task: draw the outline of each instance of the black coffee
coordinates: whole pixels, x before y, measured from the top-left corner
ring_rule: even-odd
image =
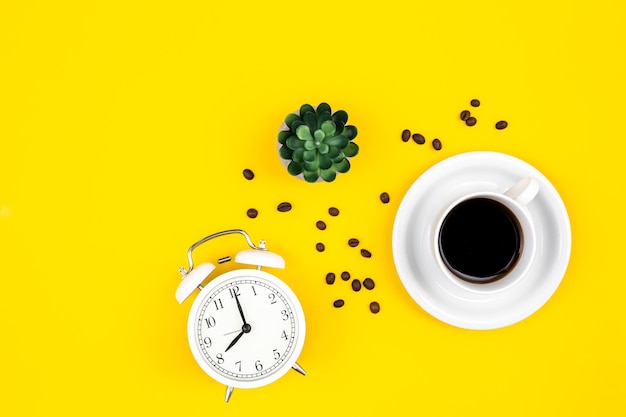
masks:
[[[487,283],[495,281],[505,276],[516,264],[520,256],[522,240],[519,223],[513,213],[501,203],[487,198],[474,198],[462,202],[452,209],[445,218],[439,234],[439,250],[445,264],[455,275],[466,281],[474,283]]]

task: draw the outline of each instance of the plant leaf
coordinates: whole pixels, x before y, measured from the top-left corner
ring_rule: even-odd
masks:
[[[300,148],[299,148],[294,151],[292,156],[292,160],[298,162],[303,162],[303,155],[305,151],[304,147]]]
[[[317,158],[313,158],[315,159],[312,161],[305,161],[303,164],[304,170],[307,171],[316,171],[319,167],[319,162]]]
[[[333,167],[337,172],[344,173],[348,172],[350,168],[350,164],[348,160],[347,159],[343,159],[343,161],[339,162],[333,163]]]
[[[296,133],[297,137],[301,140],[306,140],[304,141],[312,140],[313,138],[311,134],[310,128],[306,125],[304,124],[297,128]]]
[[[334,158],[338,156],[341,152],[338,146],[329,146],[329,150],[327,154],[328,157],[330,158]]]
[[[333,163],[331,159],[324,155],[319,155],[318,159],[319,161],[319,168],[322,169],[322,170],[331,168],[331,167]]]
[[[346,125],[343,130],[342,134],[349,138],[348,139],[352,140],[357,136],[358,132],[357,128],[355,126],[351,125]]]
[[[315,160],[316,154],[316,150],[312,149],[313,150],[305,150],[302,155],[304,163],[305,162],[311,162]]]
[[[292,134],[290,130],[283,130],[278,133],[278,142],[283,145],[286,143],[286,139]]]
[[[290,129],[293,134],[295,134],[295,133],[300,126],[305,125],[305,123],[301,120],[299,119],[295,121],[292,124]]]
[[[286,141],[286,144],[290,149],[294,150],[305,147],[304,146],[304,142],[296,137],[297,136],[293,135],[289,137],[288,137]]]
[[[347,137],[340,135],[335,135],[337,136],[330,137],[326,139],[325,138],[325,143],[329,145],[330,146],[336,146],[340,148],[338,149],[342,149],[344,148],[348,145],[349,141]]]
[[[300,116],[302,117],[305,113],[310,112],[311,112],[315,113],[315,109],[309,104],[304,104],[300,107],[299,112]]]
[[[303,172],[303,168],[301,163],[293,161],[288,165],[287,169],[290,174],[294,176],[298,175]]]
[[[305,181],[312,183],[316,182],[319,177],[318,170],[315,170],[311,171],[304,171],[303,174]]]
[[[313,134],[315,140],[318,141],[322,141],[326,136],[324,132],[322,130],[318,129],[319,130],[315,130]]]
[[[329,104],[325,102],[321,102],[317,107],[317,109],[316,111],[318,115],[318,116],[322,113],[329,112],[327,113],[331,113],[331,108]]]
[[[350,142],[343,150],[344,155],[347,157],[352,157],[357,155],[359,151],[359,148],[357,144],[353,142]]]
[[[336,131],[336,125],[332,120],[328,120],[324,122],[323,122],[320,128],[324,132],[326,137],[331,137],[335,135]]]
[[[336,175],[336,170],[331,167],[332,168],[321,170],[321,176],[323,180],[327,182],[331,182],[335,180],[337,173]]]
[[[320,129],[321,129],[322,124],[327,121],[332,121],[332,117],[330,113],[331,112],[322,112],[324,113],[319,113],[317,116],[317,128]]]
[[[304,141],[304,148],[308,150],[312,150],[316,149],[316,146],[314,141],[312,140],[306,140],[308,141]]]
[[[322,154],[326,154],[329,152],[330,148],[330,147],[328,144],[324,143],[322,143],[318,148],[319,153]]]
[[[279,152],[280,157],[287,160],[293,159],[292,158],[294,151],[285,145],[284,145],[280,147]]]
[[[287,115],[285,119],[285,123],[291,130],[295,130],[294,129],[292,126],[293,122],[297,121],[301,121],[301,119],[299,115],[294,113],[291,113]]]
[[[333,114],[332,118],[335,122],[339,121],[343,124],[345,125],[346,124],[348,119],[348,115],[346,111],[342,110],[338,110]]]
[[[317,117],[314,111],[310,111],[305,113],[301,116],[303,121],[309,128],[311,132],[314,132],[317,128]]]

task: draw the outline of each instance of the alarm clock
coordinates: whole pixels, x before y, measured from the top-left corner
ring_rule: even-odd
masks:
[[[188,341],[194,358],[204,372],[227,387],[225,401],[229,401],[234,388],[257,388],[275,381],[292,369],[305,376],[305,371],[296,361],[301,353],[305,338],[306,328],[303,309],[297,297],[287,284],[275,276],[261,269],[262,267],[285,268],[285,260],[279,255],[268,251],[262,239],[257,247],[244,230],[232,229],[209,235],[190,246],[187,252],[189,267],[180,269],[182,280],[176,291],[176,301],[183,303],[196,289],[200,289],[190,309],[187,328]],[[244,268],[231,270],[215,277],[204,284],[216,267],[213,263],[203,263],[194,267],[192,253],[197,247],[210,240],[229,234],[241,234],[250,248],[237,253],[234,259],[236,263],[255,266],[252,268]],[[219,263],[230,261],[230,257],[220,258]]]

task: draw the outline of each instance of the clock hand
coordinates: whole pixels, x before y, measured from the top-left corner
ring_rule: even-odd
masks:
[[[240,333],[233,339],[229,345],[225,350],[225,352],[227,351],[235,345],[243,335],[243,334],[251,332],[251,328],[250,324],[247,323],[242,326],[242,329]]]
[[[244,325],[248,324],[247,323],[246,320],[244,316],[243,310],[240,303],[236,291],[235,293],[235,298],[238,309],[242,319]]]

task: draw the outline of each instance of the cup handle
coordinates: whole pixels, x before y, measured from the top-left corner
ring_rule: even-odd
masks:
[[[521,205],[526,205],[532,201],[537,194],[539,190],[540,186],[538,181],[531,177],[527,177],[522,179],[515,184],[503,193],[513,199]]]

